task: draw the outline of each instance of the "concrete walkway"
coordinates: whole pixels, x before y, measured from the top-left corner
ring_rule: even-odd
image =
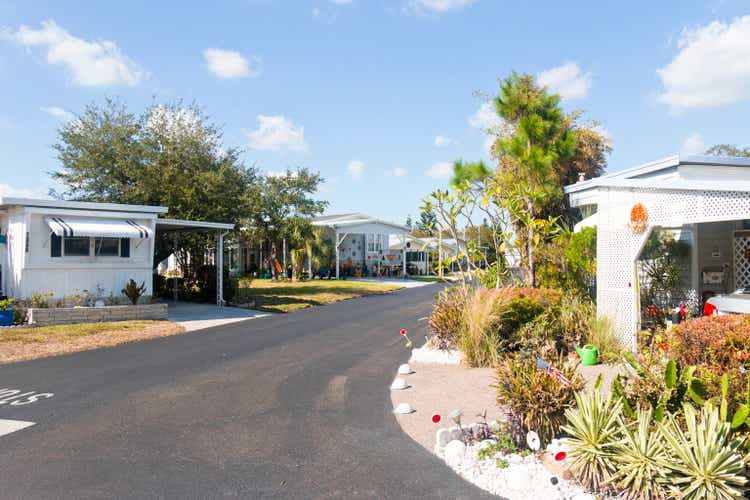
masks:
[[[414,288],[434,284],[434,282],[416,280],[396,278],[346,278],[347,281],[367,282],[376,283],[383,283],[388,284],[399,285],[405,288]]]
[[[208,304],[185,302],[168,302],[169,306],[169,313],[168,319],[184,327],[186,331],[193,331],[214,326],[218,326],[238,322],[248,319],[268,316],[272,313],[234,307],[219,307],[212,304]]]

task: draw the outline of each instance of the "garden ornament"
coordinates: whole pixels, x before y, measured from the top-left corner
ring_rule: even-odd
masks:
[[[399,366],[398,370],[398,374],[403,375],[407,375],[412,373],[411,369],[409,364],[403,364]]]
[[[406,348],[410,350],[413,346],[413,345],[412,341],[408,338],[408,332],[406,329],[402,329],[401,328],[400,333],[406,340]]]
[[[539,451],[541,444],[540,439],[537,433],[533,431],[529,431],[527,434],[526,439],[527,444],[530,449],[535,452]]]
[[[402,414],[410,414],[414,412],[415,411],[409,403],[400,403],[394,410],[395,413]]]
[[[392,391],[393,390],[403,390],[408,388],[408,384],[407,384],[406,380],[400,377],[397,377],[393,382],[391,386]]]

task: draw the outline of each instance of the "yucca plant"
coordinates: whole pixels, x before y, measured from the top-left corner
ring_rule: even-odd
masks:
[[[657,428],[652,425],[653,413],[651,409],[642,409],[637,411],[636,420],[632,422],[626,422],[622,417],[618,418],[619,432],[622,438],[614,446],[613,462],[616,469],[609,482],[621,491],[620,497],[629,500],[661,500],[667,498],[667,492],[665,488],[667,469],[662,463],[669,457],[665,450],[662,437]]]
[[[571,437],[565,439],[570,452],[570,468],[576,479],[586,487],[593,490],[600,490],[616,471],[613,456],[619,437],[619,431],[618,420],[622,411],[622,405],[620,401],[603,397],[598,389],[584,393],[579,392],[575,395],[577,408],[566,410],[565,414],[568,423],[561,428]]]
[[[662,465],[667,468],[670,488],[677,497],[688,500],[709,499],[725,500],[730,499],[742,499],[745,489],[745,459],[742,453],[744,439],[731,437],[730,423],[721,419],[720,412],[709,402],[701,408],[699,420],[697,411],[689,404],[683,404],[685,431],[681,428],[677,420],[672,414],[668,414],[665,422],[660,425],[660,431],[665,441],[668,458],[662,461]]]

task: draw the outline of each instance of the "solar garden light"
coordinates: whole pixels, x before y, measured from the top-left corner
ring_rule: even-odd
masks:
[[[406,329],[402,329],[401,328],[400,333],[406,340],[406,348],[410,350],[413,346],[413,345],[412,341],[408,338],[408,332]]]

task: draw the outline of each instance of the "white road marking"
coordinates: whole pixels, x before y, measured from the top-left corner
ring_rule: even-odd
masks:
[[[14,420],[0,419],[0,436],[6,435],[23,429],[32,426],[36,424],[33,422]]]

